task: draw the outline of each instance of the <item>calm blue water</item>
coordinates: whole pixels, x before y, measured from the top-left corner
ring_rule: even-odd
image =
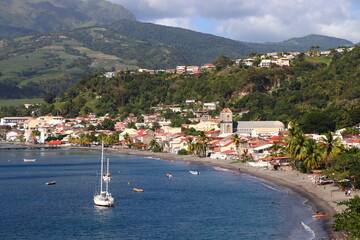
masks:
[[[308,206],[303,204],[306,200],[289,190],[255,178],[249,175],[226,171],[219,171],[207,166],[122,155],[110,155],[112,179],[109,190],[115,198],[115,208],[103,208],[95,207],[92,200],[96,184],[96,177],[99,166],[99,151],[54,150],[54,151],[37,150],[35,151],[0,151],[0,239],[122,239],[126,240],[149,239],[215,239],[314,239],[314,233],[319,240],[324,234],[320,222],[311,218],[313,212]],[[36,163],[24,163],[22,158],[37,158]],[[134,187],[146,189],[144,193],[138,193],[131,191]],[[201,170],[201,175],[191,175],[188,170]],[[57,181],[56,185],[44,185],[49,181]],[[165,175],[170,172],[175,178],[168,179]]]

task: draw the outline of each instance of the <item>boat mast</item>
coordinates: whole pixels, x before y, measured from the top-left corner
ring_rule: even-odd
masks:
[[[110,179],[109,172],[109,158],[107,158],[107,163],[106,178],[106,191],[108,194],[108,190],[109,186],[108,187]]]
[[[100,195],[103,191],[103,164],[104,166],[103,161],[103,157],[104,151],[103,153],[104,149],[103,151],[104,147],[104,143],[102,141],[102,145],[101,160],[101,171],[100,175],[101,173],[100,180]]]

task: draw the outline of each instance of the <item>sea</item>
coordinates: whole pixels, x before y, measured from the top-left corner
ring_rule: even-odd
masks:
[[[96,191],[100,165],[100,151],[92,150],[50,150],[41,149],[37,150],[0,150],[0,239],[74,239],[165,240],[169,239],[190,240],[273,239],[325,239],[326,233],[323,228],[322,220],[311,218],[316,209],[311,209],[306,199],[291,190],[254,177],[250,175],[200,164],[157,159],[130,155],[121,155],[113,153],[105,155],[110,159],[110,170],[111,174],[110,191],[115,199],[115,206],[111,208],[93,206],[93,197]],[[190,175],[189,170],[201,171],[199,175]],[[142,188],[145,192],[134,192],[132,188]],[[36,162],[23,162],[24,159],[36,159]],[[55,185],[45,185],[51,181],[56,181]],[[165,177],[169,172],[174,178]]]

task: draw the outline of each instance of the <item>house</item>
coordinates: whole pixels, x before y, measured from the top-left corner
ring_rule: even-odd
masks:
[[[187,66],[186,69],[187,72],[195,72],[199,71],[199,66]]]
[[[282,122],[278,121],[236,121],[238,122],[234,122],[234,132],[247,136],[250,136],[254,137],[259,135],[260,134],[264,134],[266,133],[272,135],[278,135],[280,131],[284,131],[286,129],[284,124]]]
[[[1,118],[0,123],[0,125],[5,125],[13,127],[19,124],[23,124],[26,121],[30,119],[32,119],[32,117],[3,117],[5,118]]]
[[[290,66],[290,60],[287,58],[281,58],[277,60],[276,63],[278,66]]]
[[[176,69],[176,73],[180,73],[179,74],[186,72],[186,66],[177,66]]]
[[[216,110],[216,108],[218,104],[218,102],[207,102],[209,103],[204,103],[203,105],[203,109],[206,110]]]
[[[265,59],[261,60],[261,61],[259,65],[261,67],[270,67],[271,65],[271,60],[269,59]]]
[[[187,105],[195,104],[196,102],[196,100],[192,99],[187,99],[185,102],[186,106]]]
[[[252,66],[255,60],[256,59],[250,58],[245,59],[243,61],[243,65],[248,66]]]
[[[219,129],[218,124],[217,122],[209,121],[205,122],[201,122],[196,124],[189,124],[189,128],[193,128],[198,131],[208,131],[215,130]]]
[[[210,70],[216,67],[214,66],[216,65],[208,63],[203,65],[199,68],[202,70],[206,70],[204,71],[209,70]]]
[[[11,131],[6,133],[6,138],[5,136],[6,141],[20,141],[19,138],[23,136],[23,135],[15,131]]]

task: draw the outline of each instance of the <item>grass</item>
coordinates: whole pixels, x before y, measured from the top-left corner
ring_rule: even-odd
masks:
[[[39,104],[44,103],[44,100],[41,98],[35,98],[33,99],[0,99],[0,107],[7,106],[5,107],[10,107],[12,106],[17,107],[26,104]]]
[[[327,65],[329,65],[331,63],[333,56],[321,56],[319,57],[306,57],[306,61],[307,60],[311,62],[315,62],[324,63]]]

